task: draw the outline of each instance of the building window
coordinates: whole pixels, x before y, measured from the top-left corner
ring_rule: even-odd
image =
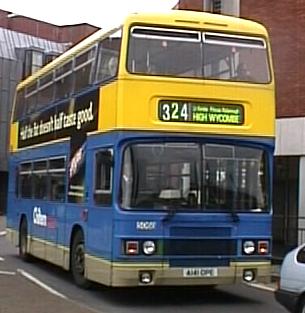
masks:
[[[33,50],[26,50],[25,53],[24,75],[24,78],[33,74],[34,73],[44,65],[44,55],[43,51]]]
[[[221,13],[222,5],[221,0],[213,0],[212,3],[212,11],[213,13],[217,13],[219,14]]]
[[[50,54],[46,54],[44,57],[44,65],[48,64],[49,63],[59,56],[58,54],[54,53],[48,53]]]
[[[222,13],[222,7],[223,5],[222,0],[204,0],[204,11],[210,12],[213,13],[218,13],[218,14]]]

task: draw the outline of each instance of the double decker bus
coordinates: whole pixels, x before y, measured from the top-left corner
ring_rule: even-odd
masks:
[[[19,255],[27,261],[33,255],[71,271],[77,285],[85,287],[92,281],[111,286],[178,285],[213,285],[243,282],[266,282],[270,279],[271,257],[271,197],[275,112],[274,82],[269,41],[266,29],[258,23],[238,18],[199,12],[172,11],[160,14],[147,13],[130,15],[120,27],[107,31],[99,31],[75,46],[18,85],[10,134],[9,188],[7,220],[7,235],[12,242],[19,246]]]

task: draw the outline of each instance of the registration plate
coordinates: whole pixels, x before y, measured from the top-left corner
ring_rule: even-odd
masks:
[[[217,268],[184,268],[183,271],[183,277],[191,277],[189,278],[198,277],[216,277],[218,276],[218,272]]]

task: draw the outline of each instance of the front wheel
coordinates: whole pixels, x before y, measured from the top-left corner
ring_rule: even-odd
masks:
[[[78,231],[74,236],[72,244],[71,257],[71,270],[73,278],[76,284],[77,285],[82,288],[89,288],[91,284],[90,283],[85,277],[85,252],[84,237],[81,231]]]

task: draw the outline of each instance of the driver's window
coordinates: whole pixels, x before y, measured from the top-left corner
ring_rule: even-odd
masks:
[[[102,206],[107,206],[111,205],[112,201],[112,196],[113,174],[113,149],[106,149],[100,151],[96,153],[95,160],[95,179],[94,200],[95,204]]]

